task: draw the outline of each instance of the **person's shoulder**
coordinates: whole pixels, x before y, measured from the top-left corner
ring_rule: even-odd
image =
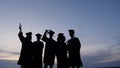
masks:
[[[74,37],[74,40],[79,40],[79,38],[78,37]]]
[[[80,39],[78,37],[74,37],[74,39]]]
[[[68,39],[67,43],[68,42],[72,40],[73,39]]]
[[[54,42],[58,42],[57,41],[53,39],[48,39]]]

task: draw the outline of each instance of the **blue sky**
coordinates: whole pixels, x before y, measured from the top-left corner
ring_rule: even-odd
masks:
[[[51,29],[56,32],[54,39],[55,38],[56,40],[58,32],[62,32],[66,35],[66,40],[69,40],[68,29],[73,29],[76,31],[76,35],[80,40],[82,44],[81,53],[82,59],[85,66],[95,66],[95,64],[98,64],[99,68],[101,66],[120,66],[120,64],[116,65],[112,64],[113,65],[108,65],[111,63],[119,62],[120,60],[120,50],[119,52],[120,46],[120,1],[118,0],[69,0],[0,0],[0,34],[1,32],[0,39],[0,60],[18,60],[19,55],[21,46],[21,44],[19,40],[17,35],[19,31],[18,29],[19,23],[20,22],[22,23],[23,27],[23,32],[25,33],[31,31],[33,32],[33,38],[32,42],[36,40],[34,34],[39,33],[43,34],[46,29]],[[107,63],[107,64],[103,64],[103,63]]]

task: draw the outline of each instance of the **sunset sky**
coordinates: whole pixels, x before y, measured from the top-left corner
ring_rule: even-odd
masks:
[[[66,38],[66,41],[70,38],[68,32],[69,29],[74,29],[76,33],[75,34],[80,40],[82,45],[81,50],[81,56],[83,63],[84,67],[100,67],[104,66],[105,67],[109,67],[113,66],[116,67],[120,66],[120,0],[0,0],[0,68],[4,68],[6,67],[2,66],[2,62],[13,61],[17,62],[19,55],[21,47],[21,43],[19,40],[18,36],[19,28],[18,30],[19,24],[19,22],[21,22],[24,35],[25,37],[25,33],[31,31],[33,34],[32,38],[33,37],[32,41],[36,41],[35,34],[39,33],[43,34],[46,29],[55,31],[55,35],[54,38],[56,41],[57,35],[57,34],[61,32],[65,34]],[[14,65],[18,65],[15,62]]]

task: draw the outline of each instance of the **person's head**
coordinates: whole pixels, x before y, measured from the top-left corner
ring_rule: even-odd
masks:
[[[70,29],[69,32],[70,37],[74,37],[74,35],[75,31],[72,29]]]
[[[38,33],[37,32],[36,36],[38,42],[40,40],[42,35]]]
[[[50,30],[49,29],[48,35],[49,33],[50,38],[52,38],[54,34],[54,31]]]
[[[59,33],[58,36],[57,41],[64,42],[65,41],[65,37],[63,33]]]
[[[32,32],[27,32],[26,34],[26,38],[29,40],[32,40]]]

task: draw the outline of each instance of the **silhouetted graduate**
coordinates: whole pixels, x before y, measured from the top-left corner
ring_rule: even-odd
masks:
[[[44,45],[42,41],[40,41],[42,35],[38,33],[39,34],[36,34],[37,41],[33,42],[32,51],[32,62],[33,68],[42,68],[42,57],[43,49]]]
[[[57,63],[57,68],[68,68],[68,64],[67,55],[67,49],[65,41],[65,37],[63,33],[59,33],[57,39],[57,45],[56,49]]]
[[[67,47],[68,45],[69,57],[69,63],[70,67],[74,68],[77,67],[78,68],[83,66],[82,63],[80,55],[80,52],[81,44],[78,38],[74,36],[75,32],[74,30],[69,30],[69,34],[71,38],[72,39],[68,40]]]
[[[31,62],[31,52],[32,40],[31,42],[32,36],[31,37],[32,33],[30,32],[26,33],[26,37],[23,36],[23,33],[21,27],[22,27],[21,23],[19,27],[20,31],[18,35],[19,38],[22,44],[20,56],[18,62],[19,65],[21,65],[21,68],[30,68]]]
[[[51,30],[46,30],[44,34],[42,39],[45,43],[46,44],[45,46],[45,50],[44,54],[45,52],[44,57],[44,64],[45,64],[44,68],[47,68],[47,66],[50,66],[50,68],[54,68],[53,67],[55,56],[55,51],[56,41],[54,40],[53,39],[54,32]],[[45,35],[48,34],[49,34],[49,38]]]

